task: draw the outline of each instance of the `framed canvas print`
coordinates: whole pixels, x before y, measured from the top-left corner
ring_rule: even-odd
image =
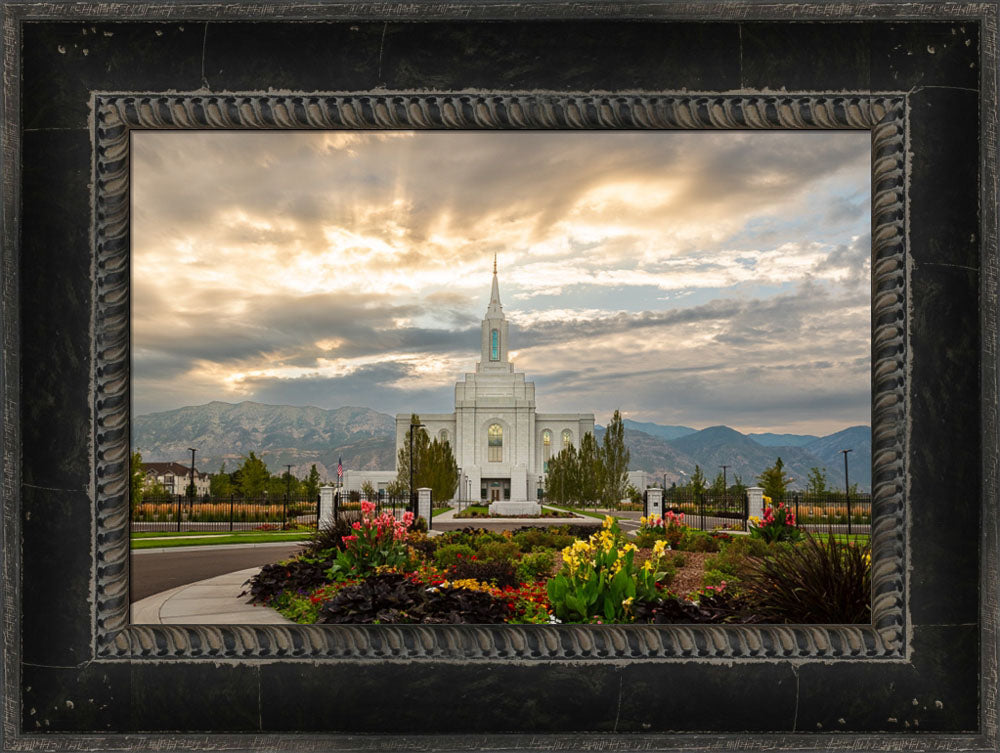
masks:
[[[479,749],[556,747],[991,750],[997,747],[997,385],[997,4],[444,3],[435,5],[13,2],[3,5],[4,749]],[[309,527],[331,537],[303,556],[290,548]],[[257,607],[231,593],[267,563],[282,562],[249,582]]]

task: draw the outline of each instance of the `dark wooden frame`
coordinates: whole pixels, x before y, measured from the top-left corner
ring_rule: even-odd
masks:
[[[104,42],[106,60],[147,43],[140,25],[107,26],[107,18],[162,19],[174,52],[192,46],[176,28],[196,20],[263,18],[251,4],[130,4],[91,6],[12,3],[4,7],[4,462],[5,744],[18,749],[52,746],[54,730],[66,747],[358,748],[385,744],[463,749],[598,744],[630,747],[819,747],[831,743],[888,747],[990,749],[996,747],[996,469],[996,93],[997,5],[862,4],[846,6],[635,3],[611,8],[568,4],[366,6],[335,3],[268,8],[268,19],[340,21],[332,26],[231,27],[207,23],[200,42],[202,84],[209,28],[226,64],[254,60],[237,43],[257,38],[280,46],[283,34],[361,35],[382,31],[360,73],[336,68],[349,85],[317,94],[306,53],[267,57],[273,67],[246,75],[300,83],[284,94],[255,93],[246,85],[196,91],[188,71],[146,72],[142,88],[126,73],[83,72],[81,83],[59,63],[66,29],[51,22],[78,18],[81,44]],[[875,594],[873,626],[271,627],[127,626],[128,289],[128,131],[149,127],[686,128],[870,128],[873,135],[873,457]],[[622,82],[603,92],[597,65],[558,87],[515,88],[517,81],[554,81],[540,71],[514,82],[493,62],[450,58],[419,42],[506,42],[486,20],[507,19],[522,40],[506,49],[508,63],[537,43],[530,19],[555,19],[567,33],[585,37],[594,30],[578,19],[605,19],[625,43]],[[738,44],[738,86],[702,83],[698,93],[649,86],[639,64],[656,64],[649,20],[665,33],[697,31],[723,65]],[[404,41],[396,75],[404,84],[414,66],[434,91],[354,85],[382,65],[389,20]],[[384,695],[403,682],[422,696],[390,718],[355,694]],[[473,715],[448,694],[465,683],[495,704]],[[747,19],[873,19],[867,24],[820,26],[746,21]],[[954,529],[935,532],[935,500],[948,492]],[[811,42],[830,41],[829,56],[802,70]],[[336,731],[324,738],[262,736],[283,731]],[[713,25],[679,27],[670,20],[728,19]],[[71,436],[52,440],[55,420],[67,420]],[[180,738],[169,731],[252,733]],[[439,82],[459,79],[480,85],[450,90]],[[67,555],[52,562],[45,548],[54,543]],[[867,49],[867,67],[844,57]],[[351,737],[355,732],[393,734],[390,739]],[[981,70],[971,77],[961,65],[971,59]],[[681,74],[698,83],[697,65]],[[432,22],[472,17],[458,26]]]

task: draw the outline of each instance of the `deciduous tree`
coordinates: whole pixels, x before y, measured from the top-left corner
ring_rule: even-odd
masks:
[[[630,459],[630,450],[625,446],[623,422],[619,410],[616,409],[605,431],[600,456],[603,466],[601,475],[602,479],[601,499],[607,507],[611,507],[618,504],[626,495],[626,489],[628,481],[628,466]]]

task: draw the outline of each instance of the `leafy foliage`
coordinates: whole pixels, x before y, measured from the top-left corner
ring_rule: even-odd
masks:
[[[344,548],[343,538],[353,534],[352,524],[361,520],[361,511],[344,511],[339,514],[336,519],[328,523],[312,535],[306,547],[306,554],[313,554],[328,550],[339,550]]]
[[[238,490],[244,497],[259,497],[265,491],[270,475],[265,463],[252,451],[244,459],[239,471],[239,485]]]
[[[741,590],[750,604],[750,610],[764,621],[784,623],[866,623],[871,621],[871,565],[870,546],[842,543],[831,537],[826,543],[819,537],[807,535],[804,544],[780,548],[752,568],[741,585]]]
[[[307,592],[312,591],[328,583],[327,572],[333,563],[333,556],[315,557],[301,557],[283,563],[267,564],[243,585],[250,585],[240,596],[249,595],[252,603],[267,604],[284,592]]]
[[[131,452],[130,463],[129,496],[130,508],[134,512],[142,501],[144,480],[144,473],[142,469],[142,457],[139,451]]]
[[[636,623],[668,624],[749,623],[761,621],[748,611],[745,600],[723,591],[709,595],[702,595],[697,602],[673,597],[658,598],[651,600],[636,600],[631,607]]]
[[[410,437],[408,436],[399,450],[397,458],[397,476],[394,489],[401,488],[404,493],[409,490],[411,461],[413,462],[414,474],[413,479],[414,489],[425,487],[432,489],[432,500],[449,500],[453,498],[457,488],[459,479],[458,468],[449,442],[436,439],[431,441],[425,429],[417,426],[420,421],[418,414],[411,414],[411,429],[413,433],[413,459],[410,455]]]
[[[626,493],[630,452],[624,442],[624,427],[620,412],[617,408],[605,430],[600,455],[602,466],[600,474],[601,479],[600,499],[606,506],[616,506],[625,497]]]
[[[448,576],[455,580],[474,580],[485,583],[491,583],[499,587],[516,587],[520,582],[513,562],[507,561],[483,561],[476,559],[464,558],[457,561],[455,565],[448,569]]]
[[[518,579],[527,582],[535,581],[549,576],[553,568],[554,560],[554,551],[547,549],[542,549],[538,551],[526,554],[518,562],[516,571]]]
[[[445,568],[453,566],[463,559],[471,559],[475,554],[475,550],[467,544],[459,543],[455,543],[442,546],[438,546],[434,554],[434,558],[435,564],[439,567]]]
[[[512,541],[504,541],[500,542],[488,542],[479,547],[476,553],[478,559],[486,561],[500,561],[515,562],[519,560],[522,553],[518,544]]]
[[[758,478],[759,483],[764,490],[764,494],[772,498],[783,498],[790,480],[784,473],[784,464],[779,455],[774,464],[762,472]]]
[[[446,587],[427,588],[424,583],[407,575],[396,573],[374,574],[357,583],[340,589],[333,598],[319,608],[319,622],[331,624],[413,623],[430,624],[492,624],[504,622],[511,613],[507,601],[488,592]]]

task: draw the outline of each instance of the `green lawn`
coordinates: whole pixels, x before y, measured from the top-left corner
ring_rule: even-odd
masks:
[[[292,541],[307,540],[311,535],[311,531],[283,531],[269,532],[251,531],[249,532],[218,533],[202,532],[148,532],[133,534],[131,538],[131,545],[133,549],[214,545]]]
[[[442,507],[440,508],[434,508],[432,511],[432,518],[449,511],[453,508],[449,507]]]

